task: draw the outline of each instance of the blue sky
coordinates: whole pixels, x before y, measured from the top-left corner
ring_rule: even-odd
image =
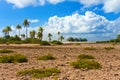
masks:
[[[56,36],[57,31],[60,31],[65,38],[70,37],[68,36],[77,37],[84,37],[88,39],[89,41],[104,40],[108,40],[116,37],[120,32],[120,5],[119,7],[120,0],[0,0],[0,36],[3,36],[2,29],[9,25],[12,29],[11,35],[17,34],[18,33],[15,27],[18,24],[22,25],[24,19],[26,18],[31,21],[31,22],[30,26],[28,30],[37,30],[39,26],[43,26],[45,30],[44,33],[44,39],[47,39],[47,35],[48,33],[52,33],[54,35],[53,38],[57,37]],[[23,29],[22,28],[21,33],[25,33],[24,26]]]

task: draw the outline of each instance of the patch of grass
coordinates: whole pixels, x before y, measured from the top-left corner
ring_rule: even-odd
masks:
[[[0,63],[20,63],[27,62],[28,61],[26,57],[20,54],[15,54],[13,55],[5,55],[0,57]]]
[[[114,47],[104,47],[105,50],[109,50],[116,49]]]
[[[54,39],[51,43],[55,45],[62,45],[63,43],[59,41],[55,40]]]
[[[38,60],[53,60],[57,59],[50,54],[42,56],[40,56],[38,58]]]
[[[98,50],[96,48],[92,47],[85,47],[84,50]]]
[[[91,55],[83,54],[82,54],[77,57],[80,59],[94,59],[96,58]]]
[[[15,51],[5,49],[1,49],[3,50],[0,50],[0,53],[13,53]]]
[[[48,77],[54,74],[54,75],[58,75],[56,74],[60,73],[60,70],[59,70],[55,68],[48,68],[46,69],[35,69],[27,70],[19,71],[17,74],[20,76],[27,76],[25,75],[30,76],[36,78]]]
[[[75,62],[72,62],[71,64],[74,68],[81,69],[97,69],[101,68],[101,66],[98,62],[89,60],[87,59],[81,59],[83,60],[79,60]]]

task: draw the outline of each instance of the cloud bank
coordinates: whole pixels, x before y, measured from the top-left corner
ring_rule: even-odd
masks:
[[[104,5],[102,6],[102,10],[104,10],[104,12],[108,13],[112,12],[119,13],[120,11],[120,7],[119,6],[120,0],[70,0],[68,1],[80,2],[78,3],[83,4],[84,7],[89,7],[96,6],[100,4]],[[47,4],[56,4],[67,1],[69,0],[6,0],[6,2],[14,5],[14,7],[21,8],[27,7],[28,6],[32,6],[30,5],[35,6],[39,6],[40,5],[41,6]]]

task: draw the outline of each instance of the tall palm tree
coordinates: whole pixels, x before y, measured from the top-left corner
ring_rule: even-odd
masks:
[[[57,32],[58,36],[58,42],[60,37],[60,32],[59,31]]]
[[[11,27],[10,26],[6,26],[6,28],[8,36],[9,36],[9,32],[12,31]]]
[[[23,23],[23,25],[26,29],[26,39],[27,37],[27,27],[29,27],[29,23],[30,23],[26,18]]]
[[[30,31],[30,36],[31,38],[35,38],[35,34],[36,34],[35,30],[31,30],[33,31]]]
[[[60,37],[61,42],[65,39],[63,38],[65,37],[61,36]]]
[[[19,38],[20,36],[20,32],[21,26],[19,24],[16,26],[16,30],[17,28],[19,32]]]
[[[52,34],[50,33],[48,34],[49,42],[51,42],[51,40]]]
[[[41,42],[42,40],[42,33],[40,32],[37,33],[37,37]]]
[[[43,35],[43,31],[44,31],[43,27],[39,27],[38,31],[40,31],[38,33],[41,38],[40,39],[42,42]]]

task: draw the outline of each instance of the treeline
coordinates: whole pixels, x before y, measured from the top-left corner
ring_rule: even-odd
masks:
[[[76,38],[72,37],[68,37],[70,38],[67,38],[67,41],[72,42],[87,42],[87,39],[85,38],[80,38],[74,37]]]
[[[25,19],[22,24],[23,25],[18,24],[17,26],[16,24],[16,30],[18,30],[18,34],[15,34],[15,36],[10,35],[10,32],[12,32],[12,30],[10,26],[6,26],[2,31],[4,34],[4,36],[0,38],[0,42],[1,44],[8,43],[6,44],[12,43],[16,44],[29,43],[33,43],[48,44],[62,44],[62,42],[64,39],[64,38],[59,31],[55,34],[57,34],[57,39],[56,40],[52,40],[52,36],[54,36],[50,33],[48,33],[48,40],[47,41],[43,41],[43,35],[44,37],[43,33],[44,31],[43,27],[39,27],[38,31],[33,30],[32,29],[29,33],[27,29],[28,29],[30,25],[30,21],[29,21],[26,19]],[[22,26],[25,27],[25,32],[26,30],[25,34],[21,34],[20,31],[21,33]],[[29,34],[29,38],[28,36]]]
[[[105,41],[96,41],[96,43],[107,43],[114,42],[115,43],[120,42],[120,35],[118,35],[116,39],[113,39]]]

